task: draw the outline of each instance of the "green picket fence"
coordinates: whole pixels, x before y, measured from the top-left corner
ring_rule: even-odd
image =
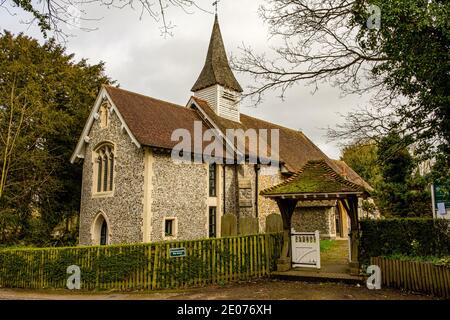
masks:
[[[81,288],[87,290],[99,289],[134,290],[145,289],[143,290],[178,288],[201,286],[209,284],[221,284],[266,276],[275,269],[282,246],[282,236],[278,234],[261,234],[247,236],[191,241],[183,241],[145,244],[110,246],[32,249],[6,249],[0,251],[0,287],[39,289],[44,288],[65,288],[68,277],[67,268],[73,264],[81,268]],[[171,257],[170,249],[185,248],[186,257]]]

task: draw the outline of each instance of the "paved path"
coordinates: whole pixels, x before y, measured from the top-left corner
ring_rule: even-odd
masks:
[[[0,289],[0,300],[11,299],[46,300],[44,299],[56,300],[151,300],[226,300],[337,300],[417,300],[427,300],[432,298],[427,296],[401,292],[400,290],[385,289],[377,291],[368,290],[367,288],[343,284],[327,283],[287,282],[285,281],[268,280],[254,282],[229,285],[222,287],[211,287],[195,289],[171,291],[139,292],[128,293],[110,292],[94,293],[90,292],[80,293],[74,293],[63,290],[44,290],[40,291],[24,290]]]

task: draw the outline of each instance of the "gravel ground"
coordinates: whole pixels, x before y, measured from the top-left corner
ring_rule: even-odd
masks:
[[[221,287],[217,286],[183,290],[143,292],[70,292],[66,290],[32,290],[10,289],[0,289],[0,300],[116,300],[429,300],[433,297],[390,289],[385,289],[374,291],[361,286],[343,284],[339,283],[313,283],[294,281],[287,281],[268,280],[245,283],[238,283]]]

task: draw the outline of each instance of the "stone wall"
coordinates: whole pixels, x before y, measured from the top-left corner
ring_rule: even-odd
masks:
[[[329,209],[329,222],[328,220],[329,226],[329,233],[328,237],[331,238],[335,239],[336,237],[336,215],[337,211],[336,207],[333,207]],[[341,222],[342,224],[342,221]]]
[[[208,164],[178,164],[173,162],[169,154],[153,152],[153,169],[151,202],[151,228],[152,232],[151,237],[152,242],[167,240],[164,236],[164,218],[176,218],[177,240],[192,240],[208,237],[208,208],[207,204],[208,194]]]
[[[256,217],[255,199],[256,191],[255,192],[256,184],[256,177],[255,166],[250,164],[244,164],[239,166],[238,172],[239,190],[239,205],[240,217]]]
[[[168,240],[163,235],[164,218],[176,218],[177,230],[176,240],[190,240],[208,237],[208,205],[214,199],[208,198],[208,164],[177,164],[172,161],[169,154],[155,153],[154,151],[152,164],[151,197],[151,241],[157,241]],[[237,206],[239,206],[238,223],[240,217],[255,217],[256,212],[255,207],[255,170],[253,165],[238,165],[237,171],[233,165],[225,165],[225,194],[223,190],[222,169],[218,170],[217,187],[219,200],[217,202],[218,225],[220,222],[220,217],[224,214],[231,214],[236,215]],[[225,197],[225,210],[223,210],[223,197]],[[236,190],[238,190],[238,200]]]
[[[261,166],[259,171],[258,186],[259,192],[265,189],[278,184],[282,182],[283,178],[281,172],[275,169],[272,169],[268,166]],[[269,214],[275,213],[280,214],[279,209],[275,201],[264,197],[259,194],[258,199],[259,208],[258,213],[260,230],[266,230],[266,219]]]
[[[92,245],[93,239],[91,232],[92,226],[97,215],[101,212],[107,217],[111,244],[132,243],[142,242],[142,221],[144,177],[144,155],[143,150],[138,148],[131,140],[127,133],[121,130],[121,122],[115,113],[110,116],[108,128],[101,128],[99,119],[95,121],[89,134],[90,140],[86,147],[85,157],[83,165],[83,181],[81,198],[79,240],[80,245]],[[115,157],[114,172],[114,189],[111,195],[101,197],[93,194],[93,173],[94,169],[93,152],[98,145],[108,141],[115,145],[114,152]]]
[[[255,166],[250,164],[243,164],[236,167],[233,165],[227,165],[225,170],[226,174],[225,181],[225,213],[230,214],[238,215],[238,226],[239,224],[239,217],[255,217],[256,215],[255,199],[256,195],[256,177]],[[223,189],[222,185],[220,188]]]
[[[226,165],[225,168],[225,191],[224,193],[226,198],[225,201],[225,214],[235,214],[236,216],[236,192],[235,177],[236,173],[235,172],[234,165]],[[221,189],[223,189],[223,186],[220,186]],[[223,196],[223,192],[222,195]]]
[[[335,226],[335,217],[334,213],[335,209],[332,207],[297,207],[292,217],[292,226],[295,231],[302,232],[314,232],[319,229],[321,239],[333,239],[336,237]]]
[[[95,121],[89,134],[90,142],[87,144],[83,170],[83,180],[80,219],[80,245],[93,245],[92,224],[101,211],[106,217],[109,223],[111,244],[143,242],[145,232],[145,241],[156,241],[169,240],[164,235],[164,218],[176,218],[176,240],[190,240],[208,237],[208,205],[217,205],[217,224],[220,224],[220,217],[225,213],[235,214],[239,212],[238,217],[255,217],[256,178],[255,165],[246,164],[237,166],[229,165],[225,166],[225,193],[223,189],[222,166],[218,173],[218,196],[217,201],[208,197],[208,164],[177,164],[172,161],[169,153],[152,151],[150,169],[146,170],[151,177],[144,178],[146,157],[143,150],[136,147],[129,136],[122,130],[120,121],[116,114],[111,114],[108,128],[101,129],[99,121]],[[94,165],[93,158],[93,149],[101,143],[109,141],[115,145],[115,159],[114,190],[112,194],[102,197],[92,194]],[[303,208],[297,213],[298,227],[303,231],[314,231],[318,228],[323,236],[335,237],[334,210],[321,208]],[[280,171],[266,166],[261,166],[258,179],[258,192],[281,182],[285,179]],[[258,196],[258,209],[259,231],[265,231],[266,217],[273,213],[279,214],[278,206],[273,200]],[[149,188],[148,193],[144,198],[144,188]],[[145,218],[147,222],[145,228],[143,224]],[[225,210],[221,207],[225,201]]]

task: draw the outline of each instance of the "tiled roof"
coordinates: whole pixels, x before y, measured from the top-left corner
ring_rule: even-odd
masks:
[[[246,115],[241,113],[240,118],[241,122],[237,122],[220,117],[214,112],[207,102],[196,97],[192,97],[194,100],[208,116],[224,133],[226,129],[241,129],[245,130],[250,129],[279,129],[279,154],[280,160],[290,172],[298,172],[309,160],[324,160],[334,170],[349,180],[357,184],[364,186],[366,190],[371,191],[372,187],[354,171],[343,161],[334,160],[329,158],[305,135],[300,131],[295,130],[281,126]],[[271,141],[268,140],[269,148],[268,156],[270,156],[270,149]],[[246,144],[246,153],[248,147]]]
[[[326,193],[357,193],[366,191],[363,186],[358,185],[350,181],[345,179],[329,166],[325,160],[310,160],[303,168],[288,179],[277,185],[261,191],[261,195],[271,196],[272,195],[282,195]]]
[[[140,144],[150,146],[171,149],[178,144],[178,141],[171,141],[172,133],[177,129],[185,129],[189,131],[193,140],[194,134],[194,121],[200,121],[202,125],[202,132],[209,128],[196,111],[188,108],[121,89],[110,86],[105,86],[105,88],[129,128]]]
[[[240,85],[236,79],[229,65],[221,33],[217,15],[216,15],[205,64],[198,78],[191,91],[195,92],[214,85],[219,84],[227,88],[232,89],[238,92],[242,92],[243,91]]]
[[[193,97],[194,100],[208,116],[224,133],[226,129],[243,129],[244,131],[248,129],[253,129],[257,130],[262,129],[279,129],[279,153],[280,161],[283,162],[289,171],[293,172],[297,171],[310,160],[328,159],[328,157],[301,132],[249,116],[241,113],[239,122],[232,121],[219,116],[213,111],[206,101]],[[269,157],[271,154],[270,150],[271,144],[270,139],[268,141]],[[246,146],[246,152],[248,152],[248,146]],[[268,133],[268,138],[270,138],[270,133]]]
[[[185,129],[189,131],[193,140],[194,134],[194,122],[199,120],[202,124],[202,133],[212,126],[203,120],[200,111],[149,97],[111,86],[105,86],[105,88],[133,135],[140,144],[148,146],[170,149],[177,145],[178,141],[171,141],[172,132],[177,129]],[[356,184],[364,186],[367,190],[371,190],[369,185],[343,162],[329,159],[322,151],[301,132],[258,119],[244,114],[239,117],[241,121],[237,122],[220,117],[212,110],[206,101],[193,97],[194,101],[204,112],[207,116],[224,134],[227,129],[241,129],[246,130],[251,128],[256,129],[279,129],[280,137],[279,156],[281,161],[290,172],[295,172],[299,170],[310,160],[323,160],[334,170]],[[269,151],[267,156],[270,156],[270,138],[268,142]],[[202,142],[204,147],[210,142]],[[246,153],[248,156],[248,146],[246,146]]]

